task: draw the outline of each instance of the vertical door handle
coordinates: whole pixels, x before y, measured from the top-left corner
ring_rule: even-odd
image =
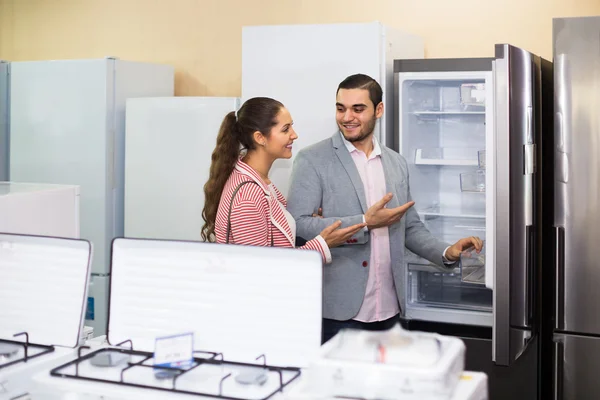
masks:
[[[563,398],[564,387],[563,383],[564,375],[564,367],[563,369],[564,361],[564,345],[562,341],[558,341],[554,343],[555,345],[555,355],[554,378],[554,400],[562,400]]]
[[[565,243],[565,236],[564,227],[555,227],[556,240],[555,251],[555,276],[556,280],[555,305],[555,324],[557,329],[563,329],[564,315],[564,269],[565,249],[564,251]]]

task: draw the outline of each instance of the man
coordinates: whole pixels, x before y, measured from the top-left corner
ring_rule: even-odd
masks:
[[[331,250],[333,262],[323,267],[323,342],[327,341],[343,328],[385,330],[395,325],[406,308],[404,292],[405,283],[404,254],[405,248],[437,265],[452,268],[463,250],[474,247],[479,253],[484,243],[477,237],[464,238],[451,246],[433,237],[423,224],[414,208],[409,189],[408,167],[405,159],[391,149],[381,146],[373,134],[377,120],[383,116],[382,90],[379,84],[369,76],[359,74],[348,77],[339,84],[336,97],[336,118],[339,129],[334,135],[299,152],[294,163],[287,209],[296,221],[298,237],[314,237],[326,226],[339,219],[345,227],[365,221],[368,226],[351,238],[347,244]],[[314,217],[320,207],[324,218]]]

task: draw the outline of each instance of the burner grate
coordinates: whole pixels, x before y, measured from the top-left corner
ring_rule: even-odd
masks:
[[[23,362],[27,362],[32,359],[45,355],[54,351],[54,346],[35,344],[29,342],[29,336],[27,332],[19,332],[21,333],[14,334],[13,337],[25,336],[25,342],[0,339],[0,370],[9,366]],[[23,357],[16,357],[21,349],[23,350]]]
[[[153,353],[120,347],[125,342],[112,347],[95,350],[82,356],[82,350],[91,349],[87,346],[80,346],[77,358],[51,370],[50,374],[55,377],[85,380],[141,388],[230,400],[268,400],[301,375],[300,368],[272,366],[266,363],[266,358],[263,354],[255,359],[262,359],[262,363],[249,363],[226,361],[221,353],[202,351],[194,351],[193,361],[190,366],[180,367],[156,366],[152,364]],[[245,397],[233,392],[244,392],[245,390],[254,395]],[[193,387],[201,380],[203,388]],[[181,382],[188,376],[187,387]],[[267,385],[267,375],[273,377]],[[114,360],[113,364],[106,360]],[[203,373],[198,371],[204,367]],[[225,388],[226,383],[229,387]]]

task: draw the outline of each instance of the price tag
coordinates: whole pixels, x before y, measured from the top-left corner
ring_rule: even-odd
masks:
[[[154,365],[169,367],[184,367],[192,364],[193,360],[193,333],[185,333],[182,334],[156,338],[154,356]]]

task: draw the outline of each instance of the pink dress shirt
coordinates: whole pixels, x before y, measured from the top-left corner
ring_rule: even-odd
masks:
[[[359,312],[353,319],[362,322],[373,322],[385,320],[399,314],[400,310],[392,272],[389,233],[388,226],[370,230],[370,239],[371,253],[369,263],[369,274],[363,302]],[[365,153],[357,149],[352,143],[345,140],[342,135],[343,140],[358,170],[365,191],[367,207],[370,207],[386,194],[386,185],[383,167],[381,160],[381,149],[377,140],[373,137],[373,149],[368,158]]]

